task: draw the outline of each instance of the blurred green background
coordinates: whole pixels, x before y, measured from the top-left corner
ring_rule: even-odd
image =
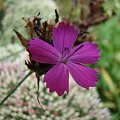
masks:
[[[57,120],[120,120],[120,0],[106,0],[101,4],[105,14],[108,18],[105,22],[102,22],[96,25],[91,26],[88,30],[98,44],[99,48],[101,51],[101,56],[100,60],[97,64],[92,67],[99,71],[99,82],[96,88],[91,89],[88,91],[73,85],[71,88],[70,94],[59,98],[56,94],[51,94],[47,91],[42,82],[40,89],[40,100],[44,108],[50,115],[48,119],[43,113],[38,105],[36,98],[37,87],[35,77],[34,75],[30,76],[26,82],[17,90],[15,94],[10,97],[0,108],[0,120],[41,120],[39,119],[46,120],[46,119],[51,120],[55,118]],[[21,45],[13,31],[14,28],[19,30],[23,35],[27,37],[24,27],[24,22],[22,21],[22,17],[30,17],[36,15],[40,11],[42,18],[46,20],[55,18],[54,9],[58,9],[61,19],[65,17],[70,17],[70,22],[80,19],[81,9],[86,10],[84,14],[86,14],[87,8],[91,0],[85,0],[86,4],[83,5],[84,0],[36,0],[20,0],[22,1],[14,0],[0,0],[0,101],[6,96],[8,92],[25,74],[26,69],[23,61],[27,58],[27,54]],[[101,0],[94,0],[97,1],[103,1]]]

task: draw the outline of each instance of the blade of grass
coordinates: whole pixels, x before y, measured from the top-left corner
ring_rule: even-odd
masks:
[[[117,92],[116,87],[111,77],[105,68],[101,68],[101,73],[103,77],[109,88],[113,95],[114,95],[118,94],[115,92]]]

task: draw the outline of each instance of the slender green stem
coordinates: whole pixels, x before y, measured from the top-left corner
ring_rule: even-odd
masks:
[[[13,94],[21,84],[25,81],[28,76],[32,74],[32,71],[28,71],[30,72],[24,76],[21,80],[14,88],[15,89],[12,89],[4,99],[0,102],[0,106]]]

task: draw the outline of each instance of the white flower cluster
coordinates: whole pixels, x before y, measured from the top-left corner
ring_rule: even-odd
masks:
[[[14,28],[18,30],[25,36],[26,35],[24,27],[24,20],[23,22],[22,17],[31,17],[37,15],[40,11],[40,16],[44,19],[45,17],[46,21],[48,19],[54,19],[52,18],[56,15],[55,14],[54,12],[57,7],[55,3],[51,0],[19,0],[21,1],[17,0],[6,0],[5,3],[6,7],[6,11],[5,16],[3,19],[2,23],[3,27],[3,36],[1,33],[1,40],[4,41],[12,41],[10,40],[14,37],[13,36],[15,37],[14,40],[16,37],[16,36],[13,31]]]
[[[46,89],[41,79],[40,86],[40,96],[39,98],[42,105],[49,117],[46,117],[40,107],[37,100],[37,82],[34,74],[30,76],[26,79],[26,80],[5,103],[1,106],[0,115],[0,120],[41,120],[39,119],[46,120],[54,120],[52,119],[59,120],[93,120],[91,119],[100,120],[110,120],[111,116],[110,112],[109,111],[103,104],[100,100],[99,96],[96,89],[94,88],[90,89],[89,91],[81,88],[71,83],[70,93],[61,97],[57,96],[57,94],[55,93],[49,93]],[[13,89],[13,88],[20,80],[25,74],[27,72],[24,64],[25,56],[26,56],[25,52],[21,52],[16,60],[12,61],[5,61],[0,63],[0,101],[6,96],[9,90]],[[13,46],[13,51],[14,49],[14,44]]]

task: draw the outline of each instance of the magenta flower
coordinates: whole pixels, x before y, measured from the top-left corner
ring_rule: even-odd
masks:
[[[63,22],[62,22],[56,27],[54,27],[52,32],[53,44],[54,46],[51,45],[38,38],[36,38],[32,40],[29,41],[28,50],[28,52],[32,55],[31,59],[37,62],[44,63],[53,64],[53,67],[45,74],[44,78],[44,82],[46,82],[46,87],[49,88],[49,91],[52,92],[56,91],[59,96],[63,95],[66,90],[67,94],[69,91],[69,71],[70,73],[77,84],[87,89],[89,89],[89,87],[93,87],[96,85],[97,79],[97,72],[94,70],[90,68],[83,65],[84,64],[93,64],[97,62],[100,56],[99,55],[100,50],[97,50],[97,46],[96,44],[92,44],[88,42],[85,42],[73,48],[72,48],[74,43],[76,39],[78,34],[78,30],[73,27],[75,26],[68,24],[70,23],[66,24]]]

